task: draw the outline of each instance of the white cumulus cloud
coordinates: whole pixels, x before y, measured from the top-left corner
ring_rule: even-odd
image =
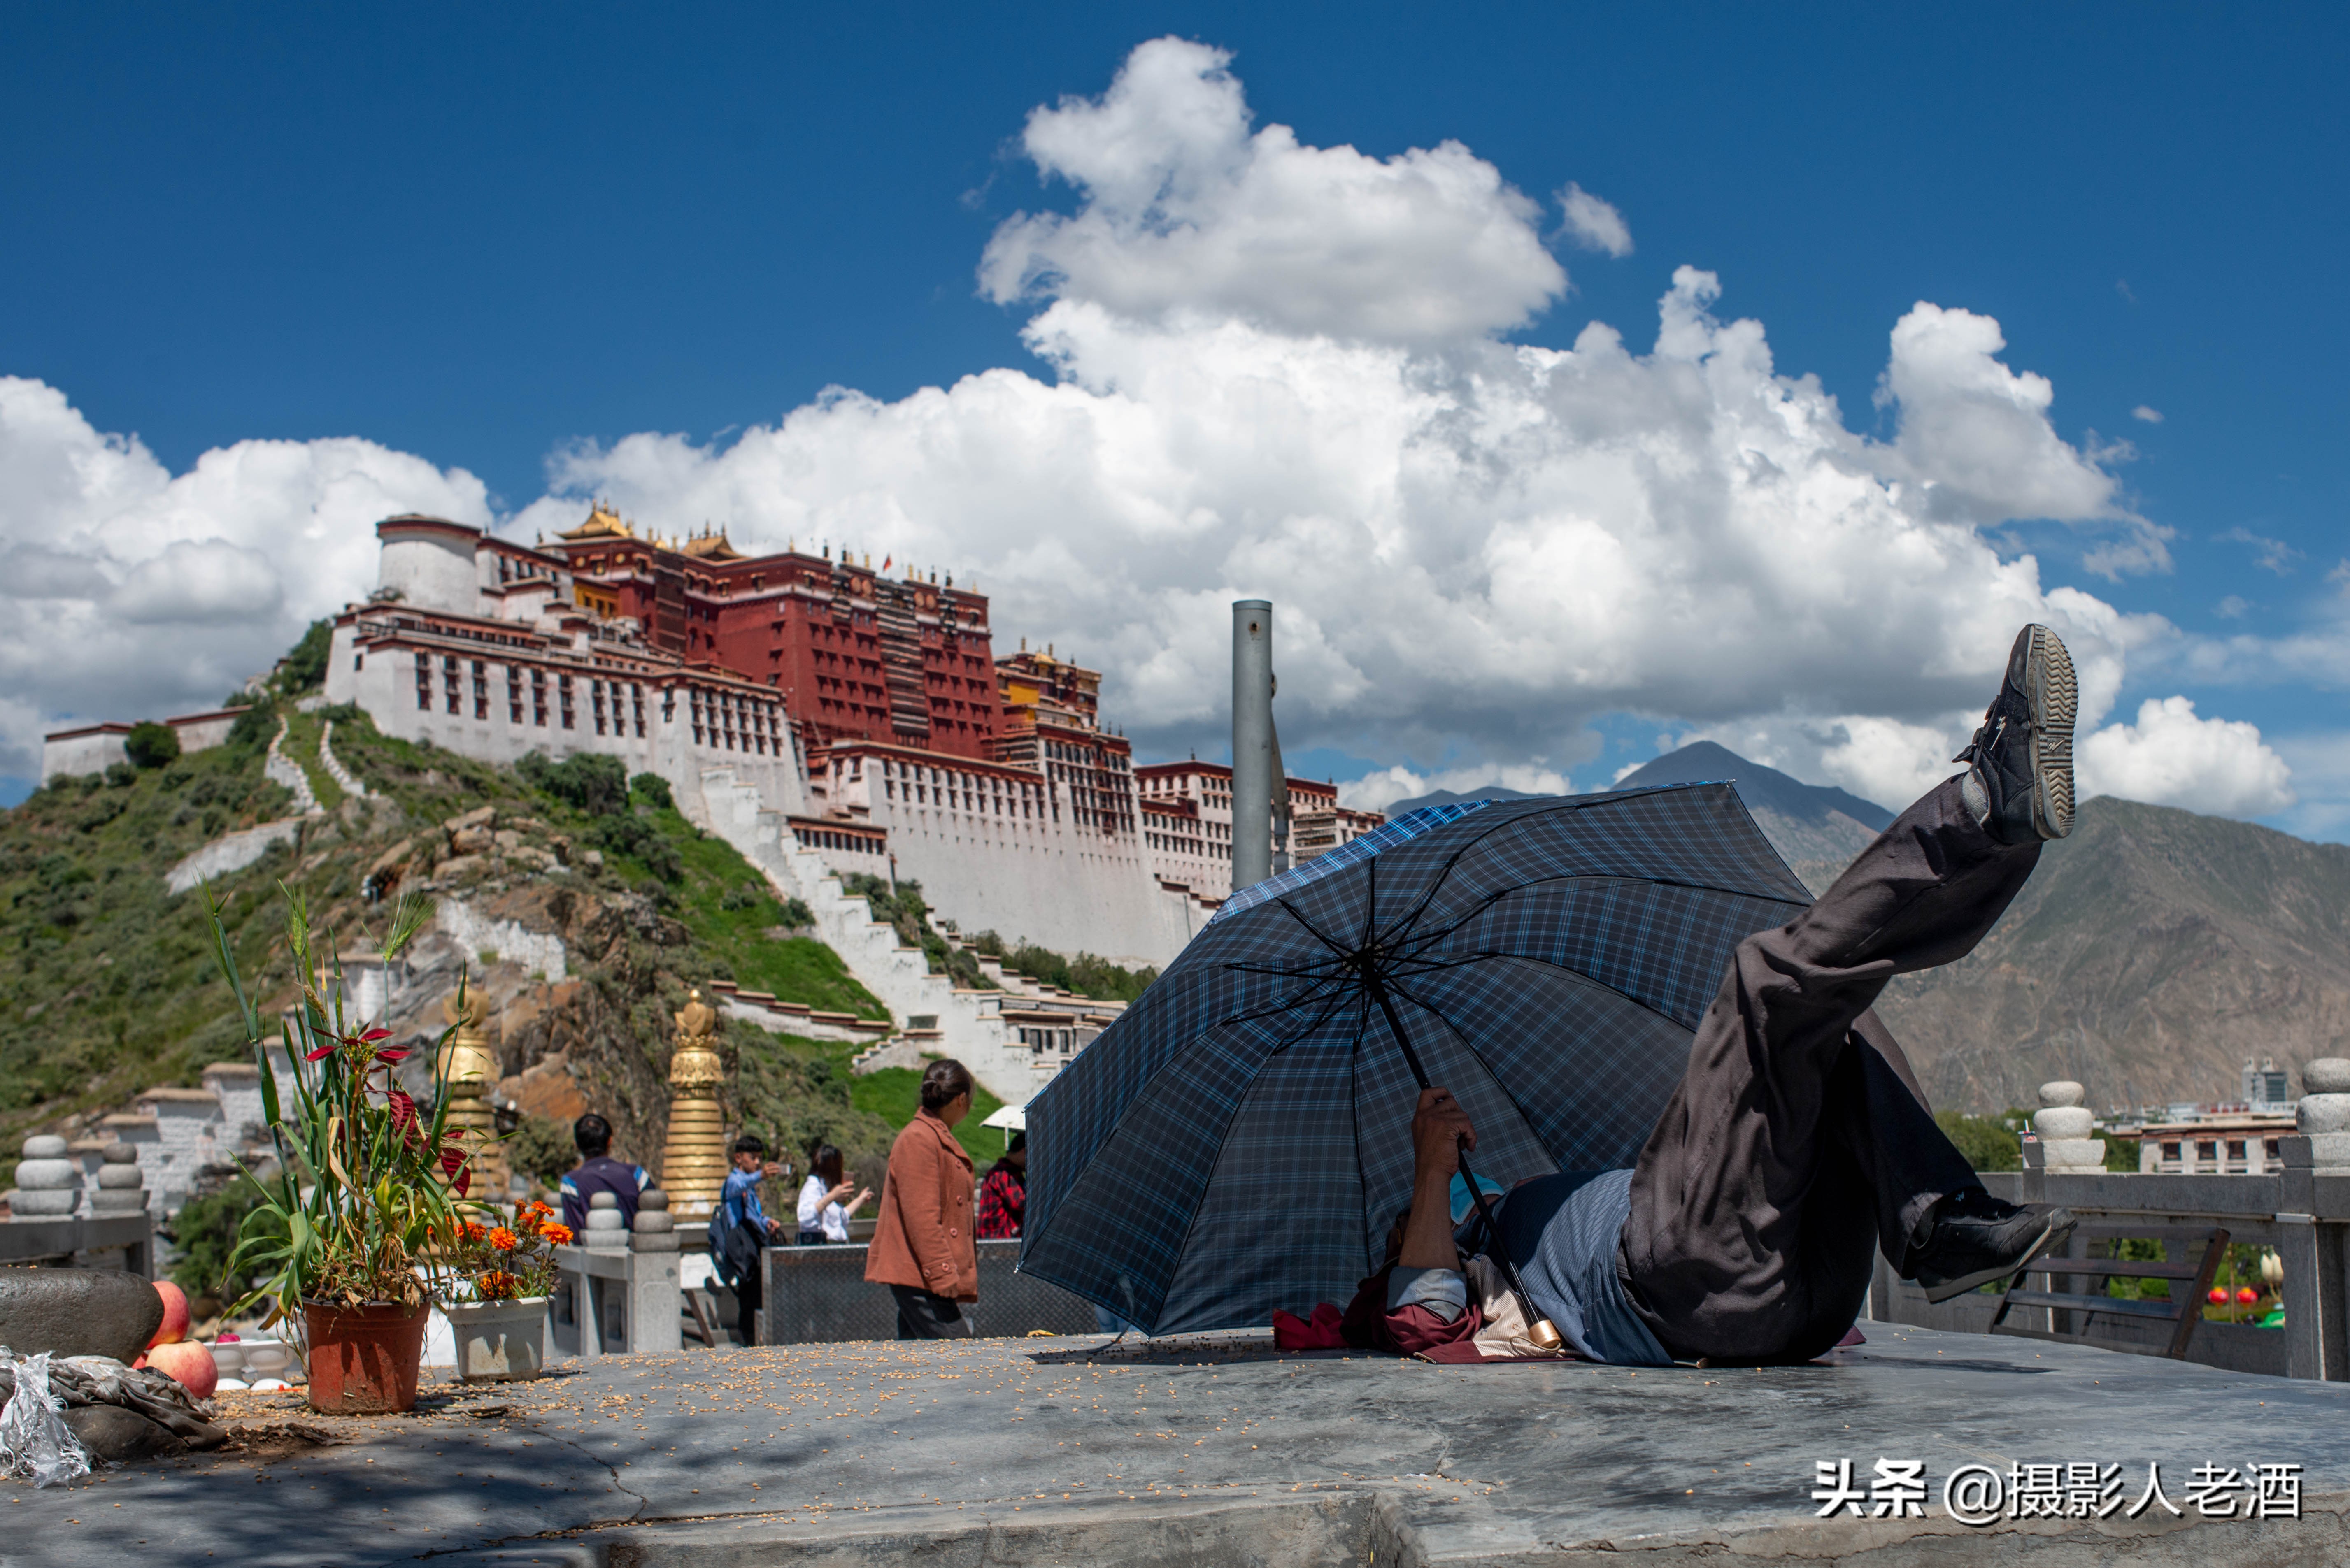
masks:
[[[0,376],[0,593],[10,604],[0,628],[0,774],[36,774],[41,733],[74,721],[159,716],[210,705],[283,653],[308,621],[363,595],[375,582],[374,522],[396,511],[422,510],[487,523],[487,495],[473,477],[359,439],[245,442],[204,453],[189,472],[174,477],[134,436],[98,432],[59,390],[36,380]]]
[[[1534,232],[1535,204],[1457,141],[1379,161],[1347,147],[1309,148],[1280,124],[1256,130],[1226,51],[1170,36],[1138,47],[1100,99],[1072,99],[1031,112],[1021,144],[1041,172],[1076,186],[1085,198],[1077,214],[1021,214],[1001,226],[987,247],[980,275],[989,296],[1006,303],[1034,295],[1095,302],[1136,319],[1168,319],[1194,310],[1239,317],[1288,332],[1419,343],[1518,326],[1565,289],[1566,275]]]
[[[2258,815],[2281,810],[2295,802],[2288,764],[2262,740],[2258,727],[2246,722],[2198,717],[2194,702],[2181,695],[2142,702],[2134,723],[2116,723],[2082,737],[2076,745],[2080,797],[2109,795],[2223,815]]]
[[[1583,190],[1579,184],[1571,182],[1555,194],[1563,211],[1565,233],[1579,246],[1619,259],[1632,254],[1634,246],[1627,224],[1617,206]]]
[[[2141,404],[2135,407],[2131,411],[2133,418],[2146,423],[2158,424],[2164,422],[2165,416],[2158,410],[2147,405]]]
[[[1486,764],[1420,774],[1400,764],[1374,772],[1346,784],[1340,791],[1341,804],[1357,809],[1385,811],[1398,802],[1440,790],[1464,794],[1492,784],[1527,794],[1571,794],[1574,785],[1565,773],[1536,763],[1524,764]]]
[[[828,544],[944,570],[991,596],[999,646],[1021,636],[1105,670],[1105,713],[1159,755],[1221,743],[1232,598],[1274,599],[1282,736],[1293,756],[1318,745],[1393,763],[1347,791],[1358,802],[1485,783],[1563,789],[1600,714],[1634,713],[1896,805],[1940,775],[1995,688],[2016,627],[2038,619],[2065,636],[2082,674],[2085,724],[2113,707],[2137,649],[2177,649],[2181,634],[2060,580],[2071,567],[1986,536],[2011,518],[2063,523],[2053,547],[2157,554],[2160,535],[2121,504],[2107,450],[2069,443],[2051,424],[2052,384],[2011,364],[1995,319],[1922,302],[1887,327],[1890,441],[1856,433],[1815,377],[1779,370],[1762,323],[1721,315],[1721,279],[1682,265],[1640,336],[1593,320],[1563,349],[1501,339],[1565,292],[1536,206],[1458,143],[1376,159],[1255,123],[1222,51],[1168,38],[1135,49],[1107,92],[1036,109],[1019,145],[1075,197],[1071,212],[1006,219],[979,262],[983,293],[1035,306],[1024,332],[1035,366],[988,369],[888,402],[843,388],[719,442],[648,432],[553,452],[545,496],[500,520],[472,475],[359,441],[238,443],[172,476],[132,437],[102,435],[41,382],[0,380],[0,592],[17,613],[0,633],[0,728],[16,773],[39,726],[69,716],[124,717],[214,699],[373,580],[375,520],[412,508],[531,534],[575,524],[596,494],[663,533],[723,519],[743,549]]]

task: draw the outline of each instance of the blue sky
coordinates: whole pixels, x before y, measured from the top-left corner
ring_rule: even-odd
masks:
[[[473,475],[488,522],[590,483],[636,499],[648,514],[708,503],[709,489],[668,492],[613,455],[636,433],[674,434],[705,456],[842,387],[889,405],[990,369],[1114,387],[1122,348],[1041,361],[1022,331],[1073,286],[986,298],[976,276],[989,242],[1019,213],[1084,213],[1103,187],[1045,173],[1020,137],[1032,109],[1104,94],[1136,46],[1168,35],[1226,50],[1255,125],[1383,161],[1456,140],[1526,197],[1567,285],[1470,339],[1566,349],[1596,320],[1647,355],[1679,266],[1718,275],[1720,320],[1759,319],[1778,376],[1815,376],[1852,435],[1892,449],[1903,413],[1876,400],[1894,327],[1919,301],[1998,321],[1997,362],[2054,383],[2047,430],[2114,484],[2095,524],[1971,512],[1962,520],[2006,562],[2031,551],[2043,588],[2075,588],[2128,622],[2109,723],[2132,720],[2146,699],[2188,698],[2199,719],[2249,723],[2290,769],[2289,788],[2180,784],[2139,753],[2130,790],[2336,838],[2350,831],[2343,633],[2346,307],[2327,280],[2342,250],[2345,142],[2330,111],[2349,55],[2338,10],[2275,7],[2241,16],[2173,6],[1813,9],[1163,5],[816,9],[410,6],[393,14],[127,7],[19,13],[0,70],[12,155],[0,164],[11,242],[0,250],[0,374],[52,388],[99,438],[133,436],[169,476],[243,443],[358,441],[420,460],[461,503]],[[1709,732],[1821,781],[1898,790],[1918,763],[1864,760],[1825,731],[1859,714],[1930,731],[1959,701],[1927,654],[1909,695],[1850,692],[1804,711],[1814,666],[1792,659],[1787,701],[1696,699],[1690,676],[1522,689],[1449,731],[1446,702],[1419,691],[1401,719],[1333,699],[1283,721],[1299,765],[1337,774],[1552,769],[1590,785],[1669,735]],[[1127,625],[1054,609],[1051,584],[1083,597],[1120,574],[1075,550],[1066,568],[932,508],[902,545],[1001,583],[1000,639],[1031,627],[1099,648],[1143,749],[1214,748],[1217,726]],[[178,645],[234,664],[224,610],[180,635],[159,611],[112,619],[154,628],[60,685],[40,669],[56,644],[0,660],[23,735],[62,719],[182,698],[137,670]],[[1,545],[110,528],[95,503],[51,514],[20,479]],[[1630,254],[1577,244],[1555,197],[1571,182],[1621,213]],[[1330,691],[1391,680],[1322,613]],[[2117,528],[2166,552],[2168,568],[2101,575],[2093,565]],[[1231,572],[1183,585],[1167,627],[1208,625],[1201,605],[1252,586]],[[1250,320],[1303,331],[1283,307],[1218,298]],[[1246,559],[1251,522],[1232,514],[1223,558]],[[141,564],[126,549],[94,615]]]

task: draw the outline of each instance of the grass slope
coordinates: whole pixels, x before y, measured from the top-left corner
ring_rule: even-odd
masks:
[[[265,707],[243,722],[232,742],[157,767],[60,781],[0,815],[0,1013],[13,1022],[0,1040],[0,1138],[116,1106],[150,1086],[194,1084],[206,1063],[243,1057],[243,1034],[210,950],[200,895],[166,892],[170,867],[221,833],[286,815],[291,797],[262,775],[264,753],[277,720]],[[385,919],[359,895],[370,865],[401,838],[439,836],[439,823],[485,804],[535,817],[583,848],[612,835],[612,823],[535,787],[514,772],[377,734],[362,714],[293,715],[286,746],[335,809],[305,822],[298,841],[219,881],[228,927],[244,971],[283,984],[281,878],[306,893],[315,914],[348,949]],[[702,835],[674,810],[638,801],[626,811],[628,847],[607,850],[601,874],[567,873],[576,885],[610,894],[644,891],[686,930],[684,950],[662,958],[662,991],[723,978],[824,1011],[889,1016],[827,948],[808,939],[767,940],[787,916],[754,868],[721,839]],[[322,718],[334,717],[336,754],[375,792],[369,800],[343,800],[316,757]],[[788,1062],[775,1074],[774,1104],[816,1088]],[[834,1098],[842,1116],[852,1113],[845,1084]]]

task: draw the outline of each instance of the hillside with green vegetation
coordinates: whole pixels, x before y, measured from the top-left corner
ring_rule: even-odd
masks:
[[[611,1103],[637,1147],[659,1150],[671,1015],[692,989],[720,979],[828,1012],[889,1017],[830,949],[806,933],[808,911],[780,900],[733,847],[688,823],[656,777],[625,778],[608,758],[503,769],[378,734],[355,709],[298,713],[286,702],[287,754],[302,763],[325,810],[255,863],[213,883],[240,963],[286,1000],[281,881],[307,898],[314,919],[346,951],[371,948],[399,892],[467,898],[559,933],[577,958],[572,979],[500,1043],[501,1070],[515,1073],[551,1048],[567,1053],[575,1077]],[[291,796],[262,775],[285,693],[269,693],[221,747],[51,784],[0,815],[0,1005],[16,1025],[0,1039],[0,1137],[47,1127],[71,1131],[153,1085],[194,1085],[204,1064],[244,1054],[234,1007],[208,946],[202,892],[169,893],[164,879],[176,862],[224,833],[286,816]],[[782,1147],[816,1137],[885,1148],[891,1127],[851,1103],[845,1046],[792,1041],[739,1023],[722,1031],[739,1064],[745,1116]],[[370,787],[367,799],[346,799],[318,761],[317,732],[331,719],[335,755]],[[488,854],[459,854],[451,822],[486,808],[500,845]]]

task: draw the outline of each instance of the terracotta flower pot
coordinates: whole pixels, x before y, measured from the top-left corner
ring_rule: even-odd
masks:
[[[544,1371],[548,1297],[535,1297],[450,1304],[443,1309],[452,1330],[458,1376],[464,1381],[520,1380],[538,1377]]]
[[[407,1411],[416,1401],[422,1342],[429,1317],[429,1308],[375,1303],[352,1309],[327,1302],[305,1303],[308,1344],[308,1394],[311,1408],[328,1414],[367,1414]]]

